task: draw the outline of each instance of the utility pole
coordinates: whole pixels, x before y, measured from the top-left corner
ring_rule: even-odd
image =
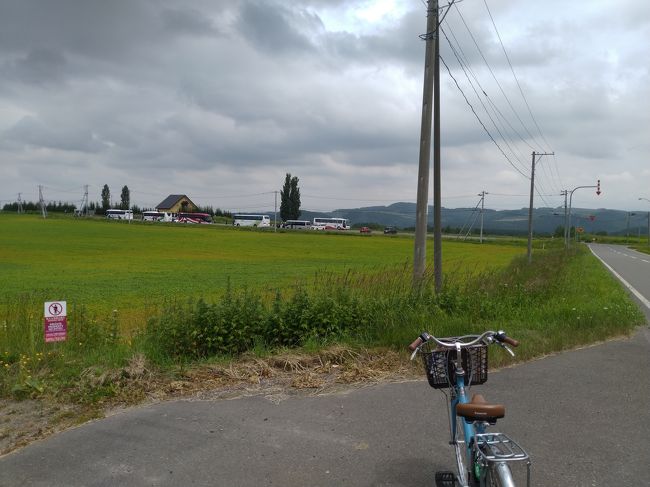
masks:
[[[635,216],[637,214],[633,212],[627,212],[627,216],[626,235],[626,239],[625,243],[628,244],[629,240],[630,219],[631,216]]]
[[[648,218],[648,225],[647,229],[648,235],[648,241],[647,245],[650,246],[650,211],[649,211],[647,216]],[[650,199],[642,197],[637,198],[640,200],[644,200],[648,202],[650,202]]]
[[[568,190],[563,190],[560,194],[564,196],[564,242],[565,250],[568,246],[567,239],[567,216],[568,214],[567,209],[567,204]]]
[[[532,261],[532,243],[533,221],[533,209],[534,187],[534,178],[535,172],[536,156],[553,155],[555,153],[537,153],[533,150],[532,155],[531,179],[530,196],[529,210],[528,227],[528,242],[527,257],[529,265]]]
[[[436,0],[435,5],[435,19],[436,17],[435,42],[434,79],[434,143],[433,180],[434,242],[434,283],[436,292],[440,292],[442,288],[442,249],[441,204],[441,168],[440,119],[440,80],[439,29],[440,22],[439,17],[438,2]]]
[[[429,166],[431,146],[433,89],[436,67],[439,69],[438,59],[436,55],[438,44],[438,0],[427,0],[427,32],[419,37],[426,42],[425,49],[425,65],[421,122],[419,165],[417,194],[413,281],[414,285],[418,285],[422,280],[426,267],[426,251],[428,196],[429,172]],[[435,201],[434,203],[434,221],[435,219]]]
[[[586,188],[596,188],[596,195],[600,196],[601,192],[600,185],[600,180],[597,180],[597,185],[592,185],[580,186],[576,187],[569,192],[569,200],[568,217],[567,242],[570,247],[571,242],[570,233],[571,220],[572,204],[572,200],[573,194],[576,190]]]
[[[277,232],[277,202],[278,190],[274,191],[275,198],[274,209],[274,232]]]
[[[478,194],[481,198],[481,202],[480,223],[480,243],[483,243],[483,238],[484,210],[484,203],[485,195],[490,193],[483,190],[482,192]]]
[[[47,218],[47,214],[46,203],[45,203],[42,191],[43,186],[39,184],[38,189],[39,187],[39,204],[41,208],[42,215],[44,219]]]
[[[531,175],[530,182],[531,180],[530,195],[529,207],[528,228],[528,237],[527,254],[527,258],[529,265],[532,261],[532,229],[533,207],[534,185],[535,163],[535,159],[536,153],[534,150],[532,153],[532,164]]]
[[[22,204],[21,193],[18,193],[17,208],[17,213],[21,214],[24,213],[23,205]]]

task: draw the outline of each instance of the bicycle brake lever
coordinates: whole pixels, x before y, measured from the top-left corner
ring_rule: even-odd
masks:
[[[495,344],[496,343],[501,347],[505,349],[512,357],[515,357],[515,353],[505,344],[497,340],[495,340]]]
[[[414,359],[417,354],[419,350],[419,346],[418,348],[415,348],[417,349],[413,351],[410,357],[411,362],[413,359],[414,361]]]

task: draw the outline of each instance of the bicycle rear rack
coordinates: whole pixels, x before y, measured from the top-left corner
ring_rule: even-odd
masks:
[[[482,459],[487,462],[492,462],[496,463],[526,461],[526,484],[530,487],[530,473],[531,463],[528,454],[513,440],[503,433],[484,433],[475,435],[475,440],[478,451]]]
[[[521,461],[528,460],[528,454],[513,440],[503,433],[484,433],[475,435],[475,440],[480,454],[485,461],[490,462],[515,461]]]

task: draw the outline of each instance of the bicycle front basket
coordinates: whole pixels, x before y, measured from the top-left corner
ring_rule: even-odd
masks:
[[[422,347],[421,351],[428,381],[431,387],[438,389],[452,387],[455,383],[456,379],[455,370],[456,350],[434,348],[435,344],[425,343]],[[478,344],[467,348],[462,348],[462,365],[465,372],[465,383],[467,387],[477,384],[482,384],[487,381],[488,361],[488,356],[487,345],[483,344]]]

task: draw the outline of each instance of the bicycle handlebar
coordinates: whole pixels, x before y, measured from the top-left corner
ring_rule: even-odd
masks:
[[[480,335],[470,335],[454,338],[455,341],[444,341],[424,332],[414,341],[408,346],[409,350],[413,352],[416,352],[422,344],[432,339],[437,345],[445,348],[456,349],[457,347],[464,348],[469,347],[483,341],[487,340],[489,341],[493,339],[500,343],[500,344],[505,343],[515,347],[519,347],[519,341],[508,336],[502,331],[495,332],[493,331],[487,331]],[[465,339],[469,339],[469,341],[462,341]]]
[[[506,336],[504,332],[499,332],[495,337],[498,341],[503,342],[510,345],[514,347],[518,347],[519,345],[519,341],[510,337]]]
[[[409,350],[413,352],[419,348],[422,343],[424,343],[424,341],[422,337],[420,336],[415,340],[408,346]]]

